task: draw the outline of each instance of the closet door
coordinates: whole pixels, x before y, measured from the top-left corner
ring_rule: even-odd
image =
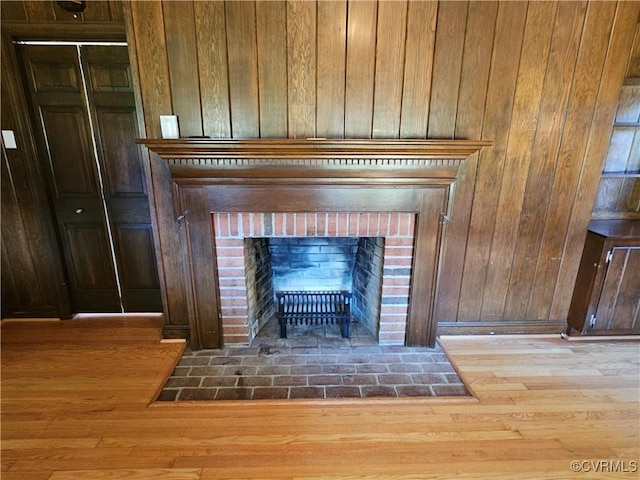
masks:
[[[136,111],[127,48],[123,46],[82,46],[81,55],[87,86],[89,105],[95,131],[99,163],[101,167],[105,198],[113,239],[124,307],[125,311],[161,311],[161,300],[152,233],[149,205],[140,147],[133,142],[138,137]]]
[[[18,50],[22,59],[24,76],[40,158],[47,178],[52,208],[56,221],[74,312],[108,312],[161,311],[161,302],[150,225],[149,210],[140,155],[133,140],[137,135],[135,110],[126,47],[96,47],[95,54],[90,47],[63,46],[19,45]],[[86,48],[88,59],[80,62]]]

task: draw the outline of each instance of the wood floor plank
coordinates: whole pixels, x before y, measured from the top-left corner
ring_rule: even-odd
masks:
[[[427,479],[565,479],[586,474],[571,471],[572,460],[639,461],[640,445],[640,342],[621,341],[575,342],[549,336],[508,336],[442,337],[440,343],[476,400],[456,403],[437,398],[402,401],[351,401],[151,402],[181,355],[185,345],[159,342],[159,325],[120,321],[117,325],[61,322],[2,323],[1,474],[2,480],[154,479],[195,480],[218,479]],[[637,472],[613,472],[611,478],[636,478]]]

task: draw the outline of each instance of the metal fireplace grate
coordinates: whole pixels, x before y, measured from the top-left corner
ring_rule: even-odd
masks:
[[[349,328],[351,317],[350,313],[351,293],[344,291],[325,291],[321,292],[299,291],[284,291],[276,293],[278,304],[278,316],[280,327],[280,338],[287,338],[287,325],[332,325],[337,322],[341,322],[341,333],[343,338],[349,338]]]

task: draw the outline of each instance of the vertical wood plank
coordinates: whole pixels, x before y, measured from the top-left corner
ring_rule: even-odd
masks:
[[[640,78],[640,21],[636,27],[634,39],[633,47],[630,55],[628,67],[627,68],[626,77],[631,78]]]
[[[161,134],[160,130],[159,115],[171,112],[171,92],[169,84],[169,68],[164,34],[157,35],[164,30],[162,5],[157,2],[140,2],[132,1],[127,4],[130,12],[135,51],[131,56],[131,61],[137,61],[133,71],[138,71],[140,96],[144,114],[146,134],[148,138],[159,138]],[[183,272],[182,258],[175,252],[180,252],[181,238],[179,227],[174,220],[174,204],[172,182],[166,163],[153,153],[150,157],[148,176],[155,177],[155,183],[162,186],[152,192],[156,223],[162,225],[158,229],[160,249],[157,253],[162,263],[159,273],[163,276],[160,281],[164,284],[165,322],[170,325],[183,325],[189,319]]]
[[[256,2],[256,9],[258,64],[259,92],[260,104],[260,137],[286,137],[288,132],[287,123],[287,65],[286,2],[280,1],[273,2]]]
[[[169,82],[169,70],[167,56],[167,48],[164,35],[158,35],[158,32],[163,32],[164,28],[162,8],[161,4],[150,2],[134,2],[130,2],[136,44],[141,95],[147,134],[149,138],[161,138],[159,114],[171,114],[171,92]]]
[[[407,31],[401,116],[400,133],[400,138],[425,138],[427,134],[427,129],[434,51],[438,2],[410,2],[408,3],[407,20]]]
[[[28,17],[27,16],[27,12],[25,6],[25,2],[21,0],[22,1],[15,1],[9,2],[5,1],[1,6],[0,11],[0,18],[4,21],[26,21]]]
[[[559,2],[543,90],[535,142],[532,148],[532,155],[516,244],[515,253],[504,315],[505,319],[525,320],[531,298],[531,289],[535,272],[535,266],[540,250],[543,229],[549,201],[565,117],[565,112],[571,89],[571,84],[586,11],[586,2]]]
[[[198,66],[200,85],[200,94],[202,110],[203,134],[216,138],[229,138],[231,134],[228,75],[227,52],[224,5],[223,1],[202,2],[196,1],[194,5],[196,38],[198,53]]]
[[[225,7],[228,61],[231,120],[231,130],[233,138],[258,138],[260,133],[259,120],[259,106],[257,56],[255,14],[255,3],[248,1],[240,2],[226,2]]]
[[[108,1],[110,16],[110,20],[114,22],[125,22],[125,17],[123,5],[123,0],[110,0]]]
[[[178,116],[180,133],[181,137],[203,135],[198,74],[197,68],[198,63],[196,45],[194,10],[193,1],[174,2],[176,1],[163,2],[164,29],[167,45],[167,50],[173,109],[173,113]]]
[[[429,109],[428,138],[453,138],[455,129],[458,95],[464,43],[468,2],[457,1],[453,2],[441,2],[438,9],[437,27],[436,34],[431,96]]]
[[[316,7],[314,2],[308,2],[301,0],[288,0],[287,5],[287,57],[289,138],[315,137],[316,97]]]
[[[317,76],[316,135],[320,137],[333,138],[344,138],[345,104],[346,41],[347,21],[347,7],[346,0],[338,1],[327,1],[317,2]]]
[[[537,127],[536,120],[539,116],[542,93],[557,6],[556,2],[531,2],[528,9],[512,116],[505,162],[492,242],[483,301],[482,317],[486,319],[503,319],[504,310],[517,237],[519,224],[526,184]]]
[[[372,127],[376,36],[377,10],[377,3],[369,0],[348,3],[347,45],[346,89],[345,94],[345,136],[353,138],[371,138]]]
[[[574,75],[571,95],[566,111],[566,118],[562,142],[561,142],[548,211],[545,221],[544,231],[533,284],[532,301],[529,307],[528,318],[544,319],[549,318],[551,305],[562,257],[571,211],[567,206],[573,204],[579,180],[581,167],[575,164],[578,158],[581,164],[584,155],[595,105],[600,77],[592,72],[602,72],[616,7],[615,3],[589,3]]]
[[[378,7],[378,38],[385,39],[377,43],[375,78],[373,123],[373,138],[398,138],[400,133],[400,120],[402,96],[403,72],[405,51],[407,1],[380,1]]]
[[[99,22],[107,22],[112,21],[111,14],[111,9],[110,4],[120,2],[106,1],[97,1],[91,2],[87,2],[87,7],[82,14],[83,21],[92,22],[96,21]],[[69,21],[73,21],[72,15],[70,15]]]
[[[519,58],[523,39],[527,4],[519,2],[499,3],[498,9],[492,58],[483,123],[482,139],[491,139],[494,143],[492,147],[485,148],[481,151],[478,165],[476,186],[469,230],[460,299],[458,320],[480,320],[482,297],[478,291],[484,291],[489,255],[489,250],[494,228],[499,189],[505,157],[518,71],[518,62],[513,59]]]
[[[463,139],[481,138],[482,125],[498,6],[498,2],[470,2],[468,11],[458,104],[459,106],[456,121],[455,137]],[[443,321],[457,320],[462,274],[466,252],[466,239],[468,235],[470,216],[469,208],[472,204],[479,153],[468,158],[459,169],[455,184],[455,201],[453,206],[451,222],[445,225],[446,232],[443,247],[443,265],[447,266],[440,271],[440,282],[436,308],[436,319]]]
[[[550,314],[550,318],[566,318],[569,306],[569,300],[576,277],[585,236],[598,186],[599,181],[616,111],[617,104],[631,49],[640,8],[640,2],[618,2],[613,23],[613,31],[608,42],[603,42],[609,46],[602,70],[601,81],[598,86],[598,93],[594,111],[594,116],[587,137],[588,141],[583,159],[578,185],[569,223],[567,237],[563,250],[563,261],[560,268]]]
[[[56,20],[53,4],[53,1],[49,0],[30,0],[23,2],[27,13],[27,19],[31,22],[50,22]]]

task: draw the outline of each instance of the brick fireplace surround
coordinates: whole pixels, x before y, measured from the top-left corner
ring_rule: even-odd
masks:
[[[446,242],[447,236],[466,235],[474,181],[457,179],[459,167],[471,156],[473,173],[478,150],[491,142],[457,140],[250,140],[179,139],[175,140],[140,140],[153,154],[150,159],[152,185],[156,208],[155,225],[158,231],[165,312],[165,333],[186,332],[192,349],[221,348],[225,343],[247,343],[250,339],[245,285],[227,281],[232,273],[236,277],[244,263],[241,245],[244,238],[299,235],[303,229],[306,236],[379,236],[385,238],[384,266],[400,265],[411,268],[411,278],[388,277],[384,279],[379,339],[381,343],[431,346],[435,345],[438,309],[450,308],[450,302],[439,300],[453,298],[462,272],[451,266],[462,256],[459,242]],[[171,312],[182,310],[186,298],[188,329],[174,327],[183,320]],[[171,185],[171,200],[167,202],[167,188]],[[177,284],[184,293],[175,294]]]
[[[244,255],[244,239],[260,237],[274,238],[289,237],[384,237],[383,278],[378,338],[380,344],[403,344],[409,304],[410,272],[413,262],[413,252],[415,215],[408,213],[389,212],[381,213],[353,213],[349,212],[335,213],[322,212],[304,213],[218,213],[214,213],[214,231],[223,337],[225,344],[246,344],[257,332],[251,332],[248,320],[249,310]]]

